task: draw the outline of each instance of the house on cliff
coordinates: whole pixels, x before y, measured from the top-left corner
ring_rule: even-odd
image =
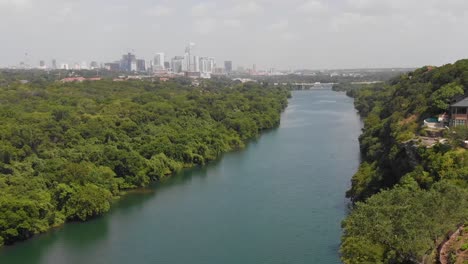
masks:
[[[455,103],[450,106],[450,111],[451,115],[450,122],[450,126],[468,126],[468,97],[465,98]]]

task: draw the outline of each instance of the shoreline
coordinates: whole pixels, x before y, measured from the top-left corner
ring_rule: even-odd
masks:
[[[185,166],[178,170],[166,175],[160,179],[151,181],[145,186],[120,190],[119,195],[112,197],[109,210],[100,214],[92,216],[85,220],[66,220],[62,223],[49,227],[46,231],[34,234],[26,239],[16,241],[11,244],[0,244],[0,251],[5,249],[14,247],[19,244],[24,243],[30,240],[58,229],[63,228],[67,224],[80,223],[84,223],[103,216],[109,213],[113,209],[113,204],[122,200],[125,196],[133,194],[150,194],[155,192],[154,185],[165,182],[178,174],[197,168],[203,168],[219,162],[223,157],[226,154],[244,150],[252,142],[256,140],[265,134],[279,128],[281,123],[281,116],[288,107],[289,105],[289,101],[292,97],[288,98],[288,104],[281,110],[278,122],[273,127],[260,130],[257,136],[244,140],[241,146],[222,153],[215,159],[208,161],[204,165],[191,164],[191,166]]]

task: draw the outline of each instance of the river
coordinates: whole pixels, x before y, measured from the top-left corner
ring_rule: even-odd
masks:
[[[202,168],[188,170],[144,191],[127,195],[114,205],[110,213],[85,223],[70,223],[62,227],[24,242],[0,250],[0,264],[84,264],[102,263],[215,264],[292,264],[307,263],[328,264],[339,263],[340,223],[346,213],[347,200],[343,197],[350,184],[351,177],[359,165],[359,138],[361,122],[353,107],[353,100],[342,93],[336,93],[330,90],[311,91],[296,91],[283,115],[280,127],[264,133],[260,138],[249,143],[246,149],[224,155],[219,161]]]

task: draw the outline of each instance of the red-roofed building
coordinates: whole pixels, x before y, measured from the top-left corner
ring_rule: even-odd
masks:
[[[86,80],[86,78],[82,77],[67,77],[69,78],[65,78],[61,80],[62,83],[77,82],[82,82]]]
[[[69,77],[61,80],[62,83],[78,82],[89,81],[99,81],[103,79],[99,77],[88,78],[80,77],[79,77]]]

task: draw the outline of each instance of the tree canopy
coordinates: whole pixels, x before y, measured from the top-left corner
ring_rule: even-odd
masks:
[[[453,128],[444,133],[449,142],[428,148],[417,143],[419,137],[427,133],[422,126],[424,119],[449,111],[449,104],[461,97],[468,96],[468,59],[440,67],[424,67],[393,79],[386,83],[363,87],[347,87],[348,94],[355,98],[355,106],[365,119],[363,133],[360,138],[360,143],[363,162],[352,180],[352,185],[347,195],[354,203],[353,210],[343,223],[344,233],[341,246],[342,260],[346,263],[417,263],[434,250],[448,231],[457,229],[457,225],[468,222],[468,152],[462,148],[460,143],[467,138],[466,128]]]
[[[105,80],[101,81],[63,84],[55,82],[47,82],[42,84],[11,82],[0,86],[0,178],[0,244],[10,244],[27,238],[68,221],[85,220],[108,211],[113,200],[119,196],[122,190],[144,186],[150,182],[159,180],[186,167],[201,165],[216,159],[224,152],[244,147],[246,139],[258,136],[262,130],[272,128],[279,124],[281,111],[287,106],[288,90],[278,87],[265,87],[254,83],[234,84],[228,81],[205,81],[198,87],[193,87],[184,79],[166,82],[137,81],[115,82]]]

